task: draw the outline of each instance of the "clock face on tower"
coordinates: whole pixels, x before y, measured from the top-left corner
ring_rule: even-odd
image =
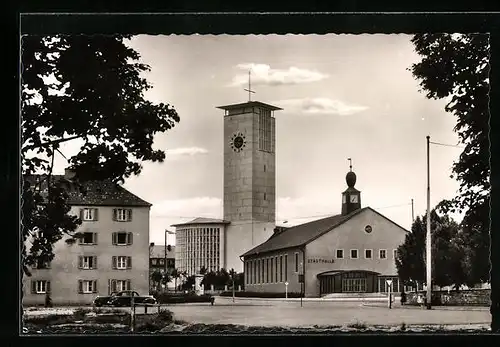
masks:
[[[358,203],[358,196],[356,195],[350,195],[350,202],[353,203]]]
[[[238,133],[233,134],[229,142],[230,147],[236,152],[240,152],[246,145],[246,141],[245,136],[240,132],[236,132]]]

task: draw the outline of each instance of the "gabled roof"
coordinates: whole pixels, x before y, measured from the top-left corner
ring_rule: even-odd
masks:
[[[199,217],[185,223],[174,224],[170,226],[175,227],[196,224],[230,224],[230,222],[222,219],[207,218],[203,217]]]
[[[140,198],[118,184],[114,183],[110,180],[94,181],[90,181],[82,183],[83,189],[86,193],[82,193],[78,187],[73,181],[66,179],[64,175],[53,175],[54,179],[65,183],[68,196],[68,205],[83,205],[104,206],[151,207],[151,204]],[[45,177],[40,175],[33,175],[29,176],[25,176],[25,180],[34,184],[36,180]],[[41,187],[42,193],[47,187],[46,181],[43,182]]]
[[[150,258],[165,258],[165,245],[154,245],[150,251]],[[171,246],[171,252],[167,251],[167,259],[175,259],[175,246]]]
[[[264,253],[283,249],[303,246],[337,227],[365,210],[370,210],[374,212],[397,226],[406,232],[406,230],[386,217],[369,207],[365,207],[352,212],[347,215],[336,215],[329,217],[306,223],[289,228],[276,235],[274,235],[266,241],[243,254],[242,257]]]

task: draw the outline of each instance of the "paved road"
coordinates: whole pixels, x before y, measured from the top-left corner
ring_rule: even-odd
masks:
[[[299,302],[277,302],[253,300],[237,300],[233,303],[231,298],[222,298],[218,297],[214,306],[207,304],[179,304],[166,306],[174,313],[174,318],[193,323],[220,324],[239,324],[251,326],[293,326],[298,327],[334,325],[342,326],[358,322],[370,325],[401,325],[404,321],[405,325],[443,324],[489,324],[492,320],[488,309],[461,310],[443,309],[436,308],[431,311],[417,308],[407,308],[397,305],[392,309],[377,304],[365,305],[359,302],[304,302],[302,308]]]

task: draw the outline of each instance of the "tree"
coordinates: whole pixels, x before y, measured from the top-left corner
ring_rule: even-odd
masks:
[[[489,54],[490,47],[488,34],[417,34],[412,39],[415,49],[422,59],[410,68],[415,78],[419,80],[422,90],[430,100],[446,98],[450,100],[444,109],[458,117],[454,130],[459,136],[460,141],[465,147],[458,160],[453,166],[453,175],[460,183],[459,194],[452,200],[443,202],[439,207],[442,212],[464,211],[465,213],[461,226],[464,232],[470,236],[471,246],[467,253],[470,263],[470,275],[480,281],[488,281],[490,269],[489,262],[490,248],[489,223],[490,190],[489,141],[488,137],[489,129]],[[500,290],[492,284],[492,321],[491,326],[493,331],[500,331]]]
[[[407,285],[411,285],[416,289],[419,283],[425,283],[425,263],[423,250],[425,249],[425,226],[421,218],[418,215],[412,225],[411,231],[408,232],[405,237],[405,241],[397,250],[397,256],[395,262],[399,278]]]
[[[454,285],[457,287],[466,282],[465,279],[462,264],[462,250],[461,245],[458,241],[459,237],[459,229],[458,224],[446,215],[440,216],[435,210],[431,210],[432,253],[432,280],[434,285],[443,286]],[[396,265],[398,272],[398,276],[402,279],[404,283],[414,286],[418,283],[426,283],[426,265],[425,261],[426,239],[426,215],[417,218],[412,225],[411,231],[407,233],[404,244],[397,249]]]
[[[156,288],[156,292],[157,291],[159,290],[159,286],[161,282],[163,277],[162,273],[158,270],[155,270],[155,271],[151,273],[151,279],[153,282]]]
[[[206,267],[204,266],[203,265],[200,269],[199,273],[202,275],[205,275],[207,272],[208,271]]]
[[[93,180],[109,180],[119,182],[132,175],[140,174],[143,161],[162,162],[165,157],[164,151],[153,149],[153,137],[172,128],[179,119],[177,112],[170,105],[152,103],[144,98],[144,92],[152,87],[140,74],[150,70],[149,66],[139,62],[140,55],[126,45],[127,36],[87,36],[83,35],[67,36],[58,35],[49,37],[35,36],[22,36],[22,132],[21,155],[24,182],[22,192],[22,262],[24,274],[30,275],[29,268],[39,261],[50,262],[53,258],[53,245],[65,234],[72,236],[81,221],[76,217],[68,215],[67,192],[63,183],[52,176],[55,153],[64,154],[59,150],[62,143],[78,139],[83,143],[79,152],[67,159],[75,174],[73,181],[82,183]],[[35,174],[44,175],[38,180],[28,179]],[[32,246],[27,246],[27,239]]]

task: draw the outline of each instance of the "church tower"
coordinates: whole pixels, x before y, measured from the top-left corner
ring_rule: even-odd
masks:
[[[360,194],[361,192],[354,188],[356,181],[356,174],[352,170],[352,162],[351,158],[347,158],[350,162],[350,170],[346,176],[346,182],[348,187],[342,194],[342,205],[341,214],[346,215],[352,212],[361,208],[361,203]]]
[[[217,107],[224,111],[224,220],[231,222],[226,229],[224,240],[225,248],[223,265],[228,271],[232,268],[238,272],[243,272],[243,264],[240,258],[242,254],[267,240],[273,233],[275,225],[276,198],[275,187],[276,182],[275,165],[275,124],[274,111],[282,109],[259,101],[247,101],[249,102]]]

